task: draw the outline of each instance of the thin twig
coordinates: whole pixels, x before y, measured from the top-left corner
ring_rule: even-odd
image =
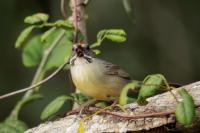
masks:
[[[39,86],[43,84],[52,78],[58,73],[68,64],[70,63],[68,61],[66,62],[53,72],[53,73],[43,80],[31,86],[27,87],[23,89],[21,89],[17,91],[12,92],[4,95],[0,96],[0,100],[7,98],[11,96],[12,96],[25,92],[29,90],[33,90],[32,89]]]
[[[75,24],[74,22],[75,26],[74,24],[75,29],[73,43],[74,41],[74,44],[78,42],[78,21],[77,8],[78,4],[77,6],[77,0],[73,0],[74,4],[73,5],[73,15],[74,19],[73,17]]]
[[[117,112],[113,112],[108,110],[100,110],[102,111],[97,113],[100,114],[104,114],[111,115],[117,117],[119,117],[125,119],[137,119],[141,118],[156,117],[160,117],[172,114],[176,113],[175,112],[175,110],[173,109],[169,110],[160,112],[146,113],[140,114],[130,115]],[[66,115],[69,116],[67,115],[72,115],[80,112],[80,109],[76,109],[74,110],[73,110],[67,113]],[[91,107],[86,111],[91,112],[95,112],[99,110],[99,109],[95,107]],[[200,105],[196,105],[195,108],[196,108],[200,107]]]
[[[32,88],[33,89],[46,82],[50,79],[57,74],[60,70],[59,68],[63,67],[62,66],[60,67],[53,73],[48,77],[45,79],[39,82],[38,81],[38,77],[40,77],[40,73],[42,73],[42,70],[46,63],[50,54],[55,47],[65,34],[65,33],[64,29],[59,35],[59,36],[54,42],[53,40],[53,44],[44,52],[44,56],[35,75],[33,80],[30,86],[23,89],[21,89],[17,91],[12,92],[4,95],[0,96],[0,100],[8,97],[22,93],[28,91],[24,96],[23,98],[25,98],[29,96],[33,93],[33,92]],[[66,65],[65,63],[62,65]],[[57,71],[58,69],[59,71]]]
[[[67,20],[67,16],[65,8],[65,0],[61,0],[60,5],[61,13],[65,20],[66,18]]]
[[[169,91],[174,98],[177,103],[179,102],[177,98],[174,93],[173,93],[171,88],[168,83],[166,79],[163,77],[163,79],[168,91]]]

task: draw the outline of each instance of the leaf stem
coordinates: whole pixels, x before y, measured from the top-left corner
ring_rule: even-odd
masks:
[[[172,90],[167,81],[166,78],[163,77],[163,79],[168,91],[169,91],[174,98],[177,103],[179,102],[176,96],[172,91]]]
[[[22,99],[18,101],[18,102],[12,111],[10,115],[10,117],[17,118],[20,110],[21,110],[22,107],[25,102],[26,104],[26,98],[31,96],[34,92],[38,91],[40,83],[39,85],[36,85],[35,84],[37,83],[42,80],[46,72],[45,67],[46,64],[50,55],[54,48],[58,45],[60,41],[63,37],[65,35],[65,31],[63,30],[62,30],[55,40],[54,40],[52,44],[48,49],[44,51],[44,54],[39,66],[32,81],[30,86],[33,86],[34,84],[35,86],[25,93],[25,94],[22,98]],[[46,79],[45,81],[47,81]]]

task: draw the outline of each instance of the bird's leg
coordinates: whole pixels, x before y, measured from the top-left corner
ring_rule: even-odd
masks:
[[[114,102],[110,105],[112,108],[118,107],[116,108],[118,108],[124,112],[127,112],[124,107],[118,104],[119,101],[120,100],[115,98],[111,100]]]
[[[82,115],[83,111],[89,107],[91,105],[96,103],[98,101],[95,99],[89,99],[89,100],[81,105],[80,104],[80,109],[79,116],[82,117]]]
[[[112,106],[116,106],[119,101],[118,99],[114,99],[112,104],[110,105]]]

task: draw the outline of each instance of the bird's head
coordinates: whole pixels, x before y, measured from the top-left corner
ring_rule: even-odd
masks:
[[[76,43],[78,44],[74,44],[72,48],[73,53],[73,57],[72,57],[70,62],[72,62],[69,64],[74,64],[74,61],[78,58],[80,58],[85,59],[89,64],[91,61],[92,57],[91,56],[91,52],[88,44],[84,43]]]
[[[78,57],[82,57],[91,55],[90,54],[90,49],[88,44],[82,43],[77,43],[79,44],[74,44],[72,48],[73,54],[77,56]]]

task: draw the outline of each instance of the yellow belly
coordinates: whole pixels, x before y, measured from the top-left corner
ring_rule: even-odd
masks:
[[[77,89],[79,89],[82,93],[86,95],[94,98],[100,100],[105,100],[109,98],[107,97],[118,97],[120,94],[121,90],[126,83],[127,85],[127,81],[119,77],[111,75],[105,75],[104,71],[105,71],[103,67],[99,64],[95,64],[95,62],[91,63],[82,65],[76,65],[71,67],[71,71],[72,79]]]

